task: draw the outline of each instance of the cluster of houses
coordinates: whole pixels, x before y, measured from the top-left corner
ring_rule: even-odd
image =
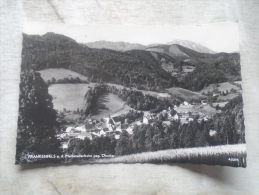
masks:
[[[86,120],[84,125],[74,127],[72,126],[66,128],[64,132],[58,135],[58,138],[62,140],[68,140],[71,138],[76,138],[83,139],[86,137],[91,140],[96,137],[114,135],[116,139],[119,139],[121,134],[123,130],[126,130],[129,134],[133,134],[133,130],[136,125],[148,124],[153,125],[157,118],[161,117],[162,122],[163,126],[169,126],[172,120],[180,120],[181,123],[187,123],[194,120],[195,117],[200,123],[203,119],[205,121],[210,119],[210,117],[203,113],[199,112],[179,111],[177,105],[173,108],[169,107],[168,109],[161,112],[157,114],[157,113],[144,112],[143,118],[135,121],[129,124],[127,118],[124,123],[123,123],[115,117],[110,116],[103,118],[99,121],[91,118],[91,117]],[[182,102],[182,106],[186,106],[190,105],[186,102]],[[64,142],[63,148],[67,148],[67,142]]]
[[[87,137],[91,140],[96,137],[111,135],[115,135],[115,138],[118,139],[120,138],[120,133],[121,135],[122,130],[126,130],[129,134],[133,134],[133,129],[135,125],[140,125],[143,123],[139,120],[134,122],[130,124],[127,123],[126,119],[124,124],[123,124],[115,118],[109,116],[109,117],[102,118],[100,122],[97,121],[90,118],[86,120],[84,125],[75,127],[67,127],[64,132],[58,135],[58,139],[59,138],[63,140],[71,138],[76,138],[83,139]]]

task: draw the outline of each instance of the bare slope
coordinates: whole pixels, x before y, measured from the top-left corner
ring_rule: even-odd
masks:
[[[97,109],[96,113],[94,113],[93,117],[99,120],[100,118],[104,117],[108,117],[108,115],[114,116],[118,114],[124,114],[130,111],[131,109],[130,107],[126,105],[124,101],[122,100],[116,95],[109,93],[105,93],[99,97],[97,104]]]
[[[54,109],[59,110],[63,110],[63,108],[66,108],[68,110],[77,110],[78,108],[81,109],[83,108],[83,102],[85,93],[89,90],[89,87],[93,87],[95,84],[89,83],[91,84],[57,84],[51,85],[48,89],[51,96],[52,94],[53,99]]]
[[[132,86],[131,89],[138,91],[142,91],[141,92],[146,95],[150,95],[158,98],[163,97],[163,98],[167,97],[171,97],[172,96],[168,93],[161,93],[153,91],[145,90],[140,90],[133,87]],[[116,88],[121,89],[125,88],[129,90],[130,88],[126,87],[122,85],[116,84],[114,84],[108,83],[108,85],[116,87]]]
[[[206,96],[203,95],[197,92],[195,92],[181,88],[177,87],[174,87],[166,89],[171,95],[180,97],[186,99],[184,100],[199,99],[203,98],[206,99]]]
[[[50,86],[49,89],[49,93],[52,95],[53,99],[54,109],[58,110],[62,110],[64,109],[73,111],[79,109],[83,109],[83,103],[85,94],[89,89],[95,85],[95,83],[90,83],[88,84],[55,84]],[[120,114],[124,114],[131,110],[131,108],[125,104],[125,102],[121,100],[118,96],[115,95],[110,93],[105,93],[107,94],[103,94],[98,100],[98,103],[96,113],[94,113],[93,117],[97,119],[99,119],[103,117],[107,117],[110,113],[111,116],[119,115]]]
[[[207,87],[203,89],[200,91],[201,93],[206,92],[204,93],[212,92],[216,89],[220,91],[228,91],[226,90],[230,91],[232,89],[236,90],[240,92],[242,90],[236,85],[232,84],[228,82],[222,82],[224,83],[215,84],[211,84]]]

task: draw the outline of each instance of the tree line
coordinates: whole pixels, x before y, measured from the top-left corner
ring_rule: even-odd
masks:
[[[51,79],[47,80],[47,84],[49,85],[54,84],[69,84],[84,83],[89,83],[85,80],[83,80],[78,77],[66,78],[61,79],[57,79],[53,77]]]

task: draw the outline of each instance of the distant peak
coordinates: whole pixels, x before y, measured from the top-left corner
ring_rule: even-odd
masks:
[[[190,41],[186,40],[175,40],[166,44],[172,45],[175,44],[188,48],[200,53],[207,53],[214,54],[218,52],[213,51],[210,49],[202,45],[195,42]]]

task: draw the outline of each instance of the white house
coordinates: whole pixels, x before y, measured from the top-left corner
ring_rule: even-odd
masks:
[[[108,116],[110,117],[105,117],[104,119],[106,122],[107,127],[109,130],[111,132],[117,129],[121,131],[121,122],[115,122],[115,121],[112,117]]]
[[[165,126],[170,126],[171,122],[169,121],[162,121],[162,125]]]
[[[188,120],[189,122],[195,120],[193,118],[189,118]]]
[[[209,133],[210,136],[212,137],[217,135],[217,131],[214,130],[210,130]]]
[[[119,125],[115,125],[115,130],[119,132],[122,132],[121,125],[122,124],[117,124]]]
[[[152,119],[153,119],[155,118],[151,115],[144,115],[143,118],[143,123],[145,124],[149,124],[150,123]]]
[[[129,126],[126,130],[129,134],[133,134],[133,129],[134,127],[133,126]]]
[[[85,125],[81,126],[79,126],[75,128],[75,130],[83,132],[87,132],[86,131]]]
[[[78,135],[77,138],[80,139],[84,140],[86,136]]]
[[[145,124],[149,124],[149,117],[147,116],[143,116],[143,123]]]
[[[178,120],[179,119],[179,115],[177,114],[176,113],[173,117],[174,120]]]
[[[102,135],[106,135],[106,134],[102,129],[99,133],[100,137]]]
[[[203,105],[207,105],[208,104],[207,100],[202,100],[201,103]]]
[[[183,104],[184,105],[186,106],[190,104],[186,101],[184,101]]]
[[[71,130],[75,127],[67,127],[66,130],[67,133],[71,132]]]
[[[63,149],[67,149],[69,145],[69,142],[62,142],[61,145],[62,150]]]

